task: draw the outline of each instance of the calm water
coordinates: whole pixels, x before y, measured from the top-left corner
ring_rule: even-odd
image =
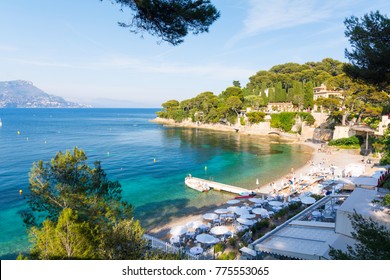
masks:
[[[26,199],[18,193],[21,188],[24,194],[28,193],[28,174],[33,162],[41,159],[48,161],[60,150],[64,151],[77,146],[85,150],[90,161],[100,160],[110,180],[119,180],[123,188],[123,197],[135,206],[136,217],[140,219],[145,228],[149,228],[169,221],[174,218],[193,213],[201,213],[203,209],[230,199],[234,195],[211,192],[206,194],[197,192],[185,187],[183,178],[189,173],[199,177],[212,179],[225,183],[253,189],[257,187],[255,183],[258,177],[261,184],[274,180],[291,169],[307,162],[310,156],[308,147],[279,143],[277,139],[257,136],[245,136],[234,133],[216,132],[197,129],[168,128],[149,122],[159,109],[0,109],[0,117],[4,125],[0,130],[0,259],[14,258],[20,252],[26,251],[28,247],[27,237],[19,213],[26,208]]]

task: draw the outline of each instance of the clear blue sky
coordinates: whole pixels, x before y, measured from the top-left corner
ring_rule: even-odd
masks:
[[[259,70],[267,70],[274,65],[290,62],[303,63],[309,61],[319,61],[327,57],[345,61],[344,50],[350,45],[344,35],[344,19],[352,15],[360,17],[371,11],[378,10],[383,14],[390,15],[390,0],[382,0],[211,0],[222,15],[210,28],[209,33],[186,37],[184,43],[175,47],[165,43],[157,44],[158,39],[145,34],[142,38],[117,25],[117,21],[126,21],[126,13],[120,11],[119,6],[111,4],[109,0],[18,0],[0,0],[0,81],[21,79],[31,81],[46,92],[64,97],[69,100],[102,106],[137,107],[159,107],[161,103],[169,99],[184,100],[205,91],[211,91],[218,94],[232,84],[232,80],[239,80],[244,87],[249,77]]]

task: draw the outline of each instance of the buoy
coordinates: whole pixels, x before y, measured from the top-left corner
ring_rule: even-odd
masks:
[[[18,131],[17,134],[20,135],[20,131]]]
[[[19,190],[19,191],[20,196],[23,192],[22,190]]]
[[[256,185],[259,185],[259,181],[257,177],[256,181]]]
[[[156,163],[156,158],[154,158],[154,163]]]

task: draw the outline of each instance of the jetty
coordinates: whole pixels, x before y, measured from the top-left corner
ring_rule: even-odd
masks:
[[[203,179],[194,177],[192,177],[188,180],[208,186],[209,188],[214,190],[217,191],[223,191],[232,193],[240,195],[245,194],[251,193],[254,191],[234,186],[220,183],[213,181]]]

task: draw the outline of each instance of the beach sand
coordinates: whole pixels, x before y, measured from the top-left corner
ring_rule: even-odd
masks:
[[[312,149],[312,158],[305,165],[293,171],[297,177],[307,174],[312,167],[311,164],[316,164],[323,163],[323,166],[328,167],[332,164],[342,169],[347,165],[353,163],[362,164],[363,155],[362,157],[357,150],[351,150],[331,149],[330,153],[321,151],[321,144],[317,144],[309,142],[296,142],[291,144],[293,145],[297,144],[310,146]],[[184,225],[191,221],[202,220],[202,214],[196,215],[189,215],[185,217],[174,219],[167,224],[150,229],[147,233],[163,240],[168,240],[169,236],[169,231],[173,226]],[[373,158],[369,158],[372,160],[372,164],[366,166],[365,175],[371,175],[374,171],[373,164],[378,162],[380,160]],[[267,193],[273,189],[270,185],[271,181],[255,190],[260,193]],[[277,187],[281,185],[283,180],[285,183],[287,174],[273,182]],[[214,204],[212,207],[204,209],[205,213],[212,212],[216,209]],[[228,207],[227,203],[223,203],[217,206]]]

